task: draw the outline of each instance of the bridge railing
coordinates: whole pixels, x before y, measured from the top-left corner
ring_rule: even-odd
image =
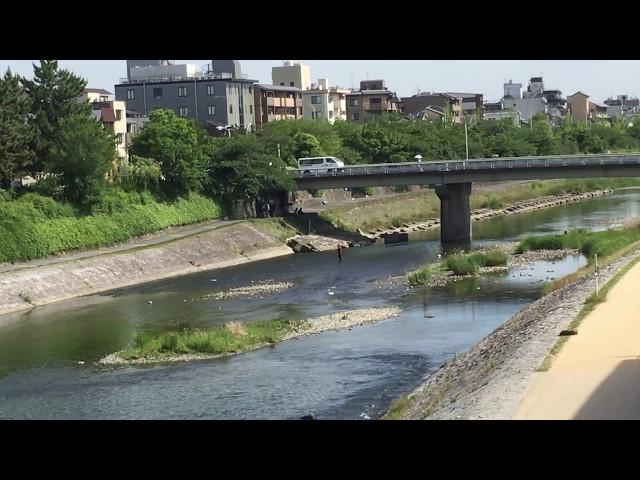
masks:
[[[427,162],[391,163],[346,166],[342,169],[321,173],[317,170],[311,170],[306,173],[302,170],[292,171],[291,175],[299,178],[312,177],[379,175],[384,175],[410,173],[443,173],[447,172],[502,169],[553,168],[603,166],[621,166],[640,165],[640,153],[628,154],[573,155],[522,157],[506,157],[498,159],[477,159]]]

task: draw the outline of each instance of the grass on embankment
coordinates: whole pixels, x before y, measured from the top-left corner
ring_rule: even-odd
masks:
[[[221,326],[217,326],[204,330],[187,330],[168,332],[158,335],[152,335],[144,332],[136,334],[132,346],[120,352],[119,356],[127,360],[131,360],[143,358],[156,358],[164,356],[191,354],[203,354],[218,355],[243,352],[265,345],[274,344],[280,341],[289,333],[299,330],[307,325],[304,321],[293,321],[278,319],[249,323],[231,322]]]
[[[413,286],[421,286],[428,285],[430,280],[438,271],[450,271],[455,275],[464,275],[477,274],[482,267],[490,267],[507,265],[508,256],[503,250],[495,249],[484,252],[479,252],[468,254],[454,254],[447,257],[442,263],[433,265],[427,265],[408,275],[408,281]]]
[[[321,218],[344,230],[355,232],[359,229],[372,232],[378,228],[387,228],[393,226],[400,226],[405,223],[415,223],[439,216],[440,201],[431,189],[418,192],[371,200],[367,202],[344,206],[329,210],[320,213]],[[612,188],[619,188],[633,186],[640,186],[640,178],[608,178],[604,179],[577,179],[540,182],[536,181],[525,184],[510,185],[493,193],[484,193],[472,190],[470,201],[472,209],[487,208],[497,209],[517,202],[545,196],[572,193],[581,193]]]
[[[249,221],[260,230],[278,239],[279,241],[284,242],[288,239],[298,234],[297,230],[280,218],[267,218],[265,219],[253,219]]]
[[[0,262],[26,261],[68,251],[103,247],[125,242],[134,238],[170,227],[191,224],[219,218],[220,210],[217,204],[212,200],[196,194],[170,202],[160,202],[147,192],[124,192],[116,187],[103,192],[89,214],[83,214],[71,205],[58,202],[50,198],[30,193],[24,195],[15,200],[0,197]]]

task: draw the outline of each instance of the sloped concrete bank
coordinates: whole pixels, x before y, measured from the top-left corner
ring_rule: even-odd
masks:
[[[263,232],[250,223],[243,222],[161,244],[123,252],[108,254],[4,273],[0,274],[0,315],[29,309],[38,306],[86,295],[211,269],[221,268],[294,253],[293,250],[269,234]]]
[[[444,363],[417,388],[387,413],[387,418],[400,419],[491,419],[498,420],[511,418],[535,373],[558,338],[559,333],[569,325],[583,307],[585,301],[595,290],[595,277],[593,272],[549,294],[530,304],[465,352]],[[599,270],[599,278],[602,286],[625,266],[640,255],[640,249],[637,248]]]

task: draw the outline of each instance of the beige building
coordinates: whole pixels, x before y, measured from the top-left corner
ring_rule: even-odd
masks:
[[[311,76],[310,67],[307,65],[285,61],[282,66],[272,67],[272,81],[273,85],[295,87],[301,90],[308,90],[311,86]]]
[[[568,97],[567,98],[571,115],[572,121],[573,123],[582,122],[586,122],[589,117],[589,96],[579,91],[574,94]]]
[[[256,85],[254,91],[254,112],[256,127],[259,130],[263,124],[279,120],[296,119],[302,117],[303,111],[301,90],[295,87],[275,85]]]
[[[328,79],[318,79],[318,85],[312,84],[311,89],[302,92],[302,102],[304,118],[313,120],[322,119],[326,120],[332,124],[337,120],[347,120],[347,113],[346,98],[347,94],[351,93],[351,90],[338,87],[329,87]]]
[[[385,112],[389,113],[399,111],[399,101],[395,93],[390,91],[386,88],[384,80],[369,80],[360,82],[360,90],[346,94],[347,106],[347,117],[348,121],[358,123],[363,123],[368,121]]]
[[[93,116],[102,122],[103,127],[112,134],[116,138],[117,159],[114,159],[114,168],[120,160],[127,160],[126,136],[127,132],[127,126],[126,107],[124,101],[117,101],[113,99],[113,94],[103,89],[96,89],[88,88],[83,91],[82,99],[91,104]]]

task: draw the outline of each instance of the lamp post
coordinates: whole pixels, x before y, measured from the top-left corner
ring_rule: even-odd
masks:
[[[228,125],[226,126],[217,126],[216,129],[220,131],[226,130],[230,139],[231,135],[231,131],[232,127]]]
[[[469,159],[468,139],[467,126],[466,116],[464,114],[463,116],[464,120],[465,136],[466,157],[467,162]]]

